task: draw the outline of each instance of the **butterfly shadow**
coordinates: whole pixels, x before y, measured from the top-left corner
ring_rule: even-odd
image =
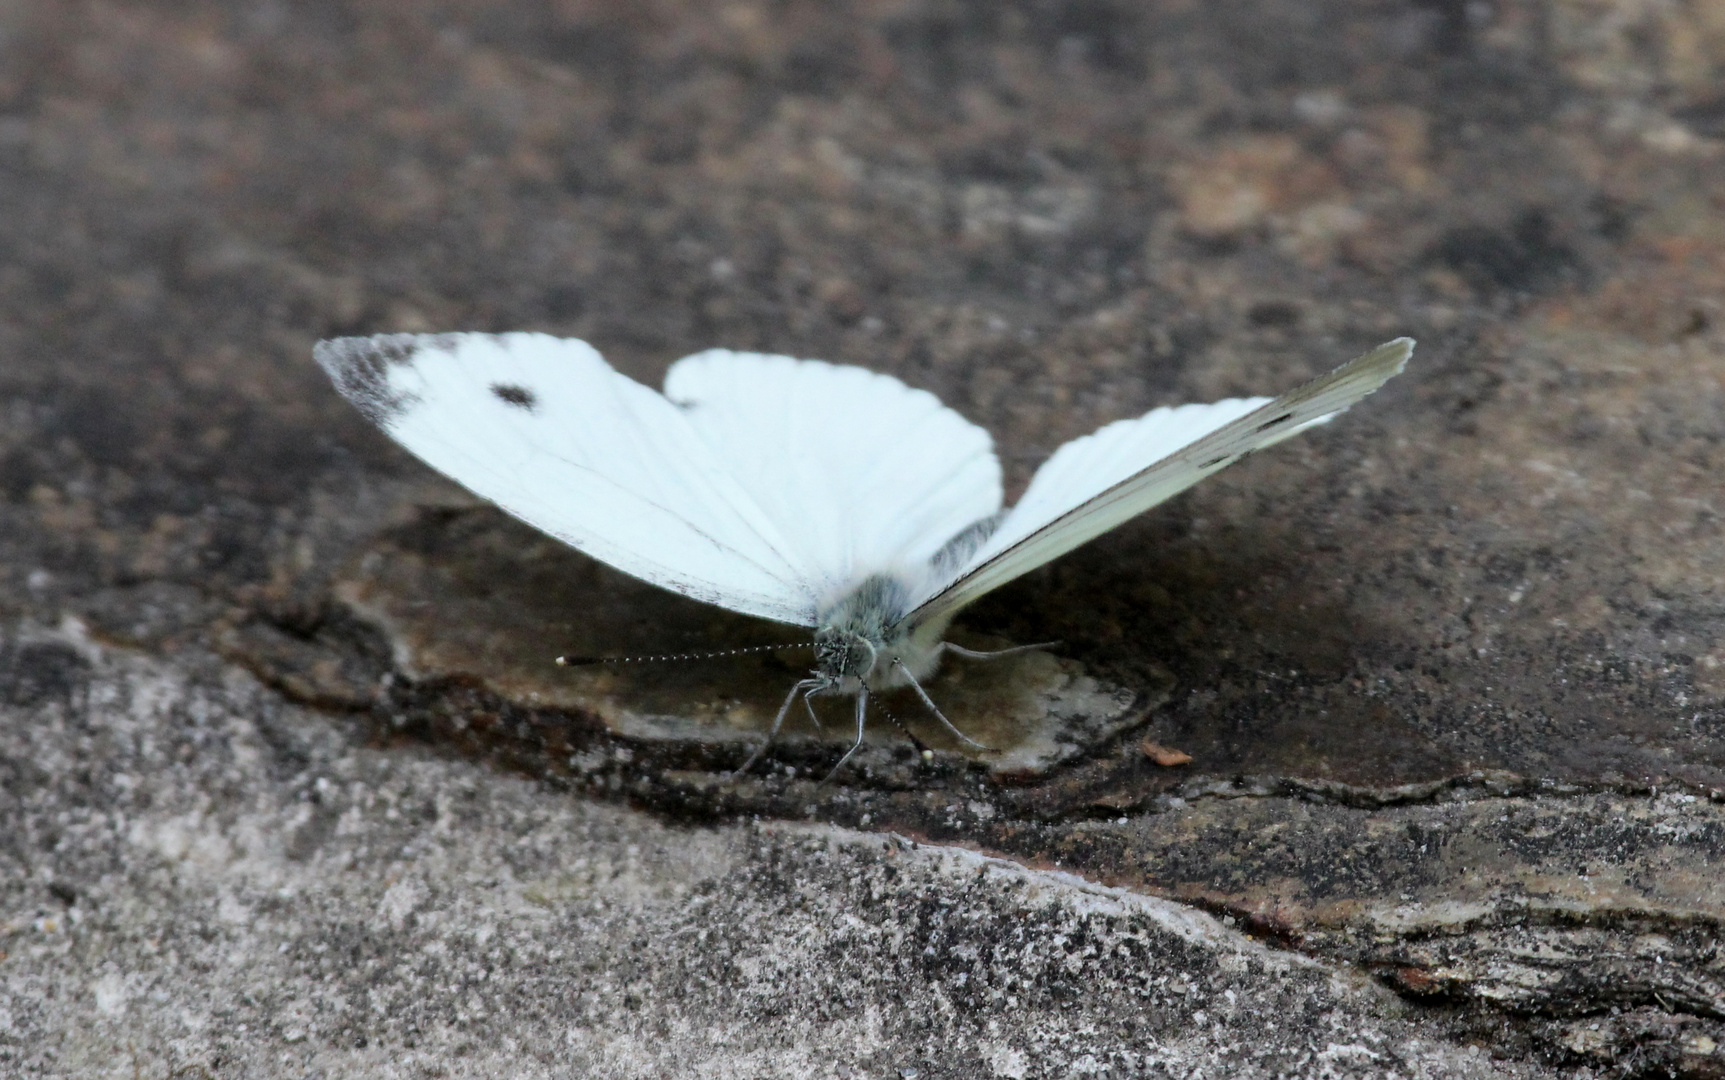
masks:
[[[342,575],[335,593],[356,616],[381,630],[393,645],[398,668],[412,678],[472,680],[521,707],[574,712],[599,719],[614,735],[693,762],[739,764],[762,742],[788,689],[812,667],[811,631],[725,611],[649,585],[588,558],[487,507],[423,510],[414,520],[386,533]],[[957,729],[988,750],[955,739],[908,691],[873,698],[863,747],[846,768],[862,776],[900,772],[924,750],[968,759],[1002,776],[1033,778],[1135,725],[1161,700],[1156,688],[1136,692],[1100,683],[1069,658],[1036,650],[989,661],[948,660],[926,687]],[[819,727],[806,709],[793,708],[768,759],[820,768],[855,741],[851,700],[814,699]],[[710,653],[772,645],[762,651],[704,659],[640,660],[558,667],[557,655],[618,658]],[[988,650],[1008,643],[958,631],[956,643]]]
[[[1253,527],[1197,532],[1179,505],[1155,512],[982,601],[968,615],[972,627],[1010,639],[1034,632],[1063,638],[1072,654],[1100,678],[1130,685],[1163,677],[1180,689],[1145,725],[1146,741],[1157,749],[1174,747],[1193,758],[1189,766],[1173,770],[1155,764],[1152,751],[1113,758],[1106,783],[1174,788],[1210,777],[1280,778],[1299,784],[1381,790],[1446,780],[1473,767],[1433,732],[1427,719],[1390,708],[1371,691],[1372,673],[1382,665],[1407,667],[1420,653],[1419,627],[1387,617],[1400,612],[1375,590],[1394,588],[1393,582],[1337,587],[1315,567],[1364,565],[1367,558],[1342,549],[1315,552],[1299,528]]]

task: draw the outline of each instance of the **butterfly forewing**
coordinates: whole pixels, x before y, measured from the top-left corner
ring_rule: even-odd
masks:
[[[774,620],[812,626],[824,587],[795,553],[800,549],[737,481],[727,461],[664,396],[616,372],[585,342],[536,334],[446,334],[348,338],[320,343],[315,356],[347,398],[409,451],[459,483],[537,528],[631,575],[705,602]]]
[[[932,595],[907,617],[908,623],[940,619],[989,592],[1137,516],[1251,452],[1270,446],[1351,406],[1403,369],[1414,343],[1404,337],[1382,345],[1363,356],[1276,399],[1239,399],[1191,409],[1156,410],[1141,418],[1112,425],[1062,448],[1038,471],[1026,493],[989,540],[951,582],[932,586]],[[1131,453],[1142,452],[1140,467],[1132,468]]]

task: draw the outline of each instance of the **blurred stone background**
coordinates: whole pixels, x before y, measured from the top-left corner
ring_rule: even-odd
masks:
[[[0,24],[0,1071],[31,1076],[1725,1076],[1725,526],[1725,8],[1712,0],[1364,0],[1129,3],[1123,0],[53,2],[4,0]],[[836,747],[800,733],[751,778],[729,779],[800,657],[571,682],[543,662],[575,641],[622,654],[795,639],[637,585],[482,507],[370,431],[309,361],[326,335],[437,329],[540,330],[583,337],[648,383],[679,355],[720,344],[865,364],[930,390],[995,433],[1014,489],[1063,440],[1156,405],[1283,389],[1399,333],[1422,342],[1408,373],[1340,422],[1250,461],[977,605],[959,629],[982,640],[1061,640],[1060,670],[1135,703],[1129,730],[1095,724],[1058,767],[1010,777],[879,724],[875,763],[816,787]],[[948,692],[986,702],[987,672],[968,672]],[[1192,755],[1186,766],[1158,765],[1145,743]]]

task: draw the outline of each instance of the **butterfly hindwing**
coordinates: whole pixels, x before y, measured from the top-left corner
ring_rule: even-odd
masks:
[[[940,402],[933,394],[864,368],[761,354],[711,350],[677,361],[666,375],[665,392],[786,539],[794,559],[834,602],[869,575],[925,568],[948,541],[974,523],[998,512],[1002,502],[1001,474],[989,434]]]

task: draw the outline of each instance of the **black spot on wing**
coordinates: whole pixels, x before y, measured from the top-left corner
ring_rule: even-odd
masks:
[[[339,392],[372,422],[384,427],[414,404],[416,399],[391,388],[388,371],[394,365],[410,366],[422,349],[447,349],[453,346],[452,335],[433,336],[397,334],[340,338],[319,342],[314,349],[314,358],[330,377]]]
[[[517,385],[494,383],[489,388],[492,394],[507,404],[517,407],[532,413],[537,406],[538,396],[530,389]]]
[[[1293,418],[1293,412],[1288,412],[1275,417],[1260,424],[1254,429],[1254,433],[1261,433],[1281,425],[1285,424]]]

